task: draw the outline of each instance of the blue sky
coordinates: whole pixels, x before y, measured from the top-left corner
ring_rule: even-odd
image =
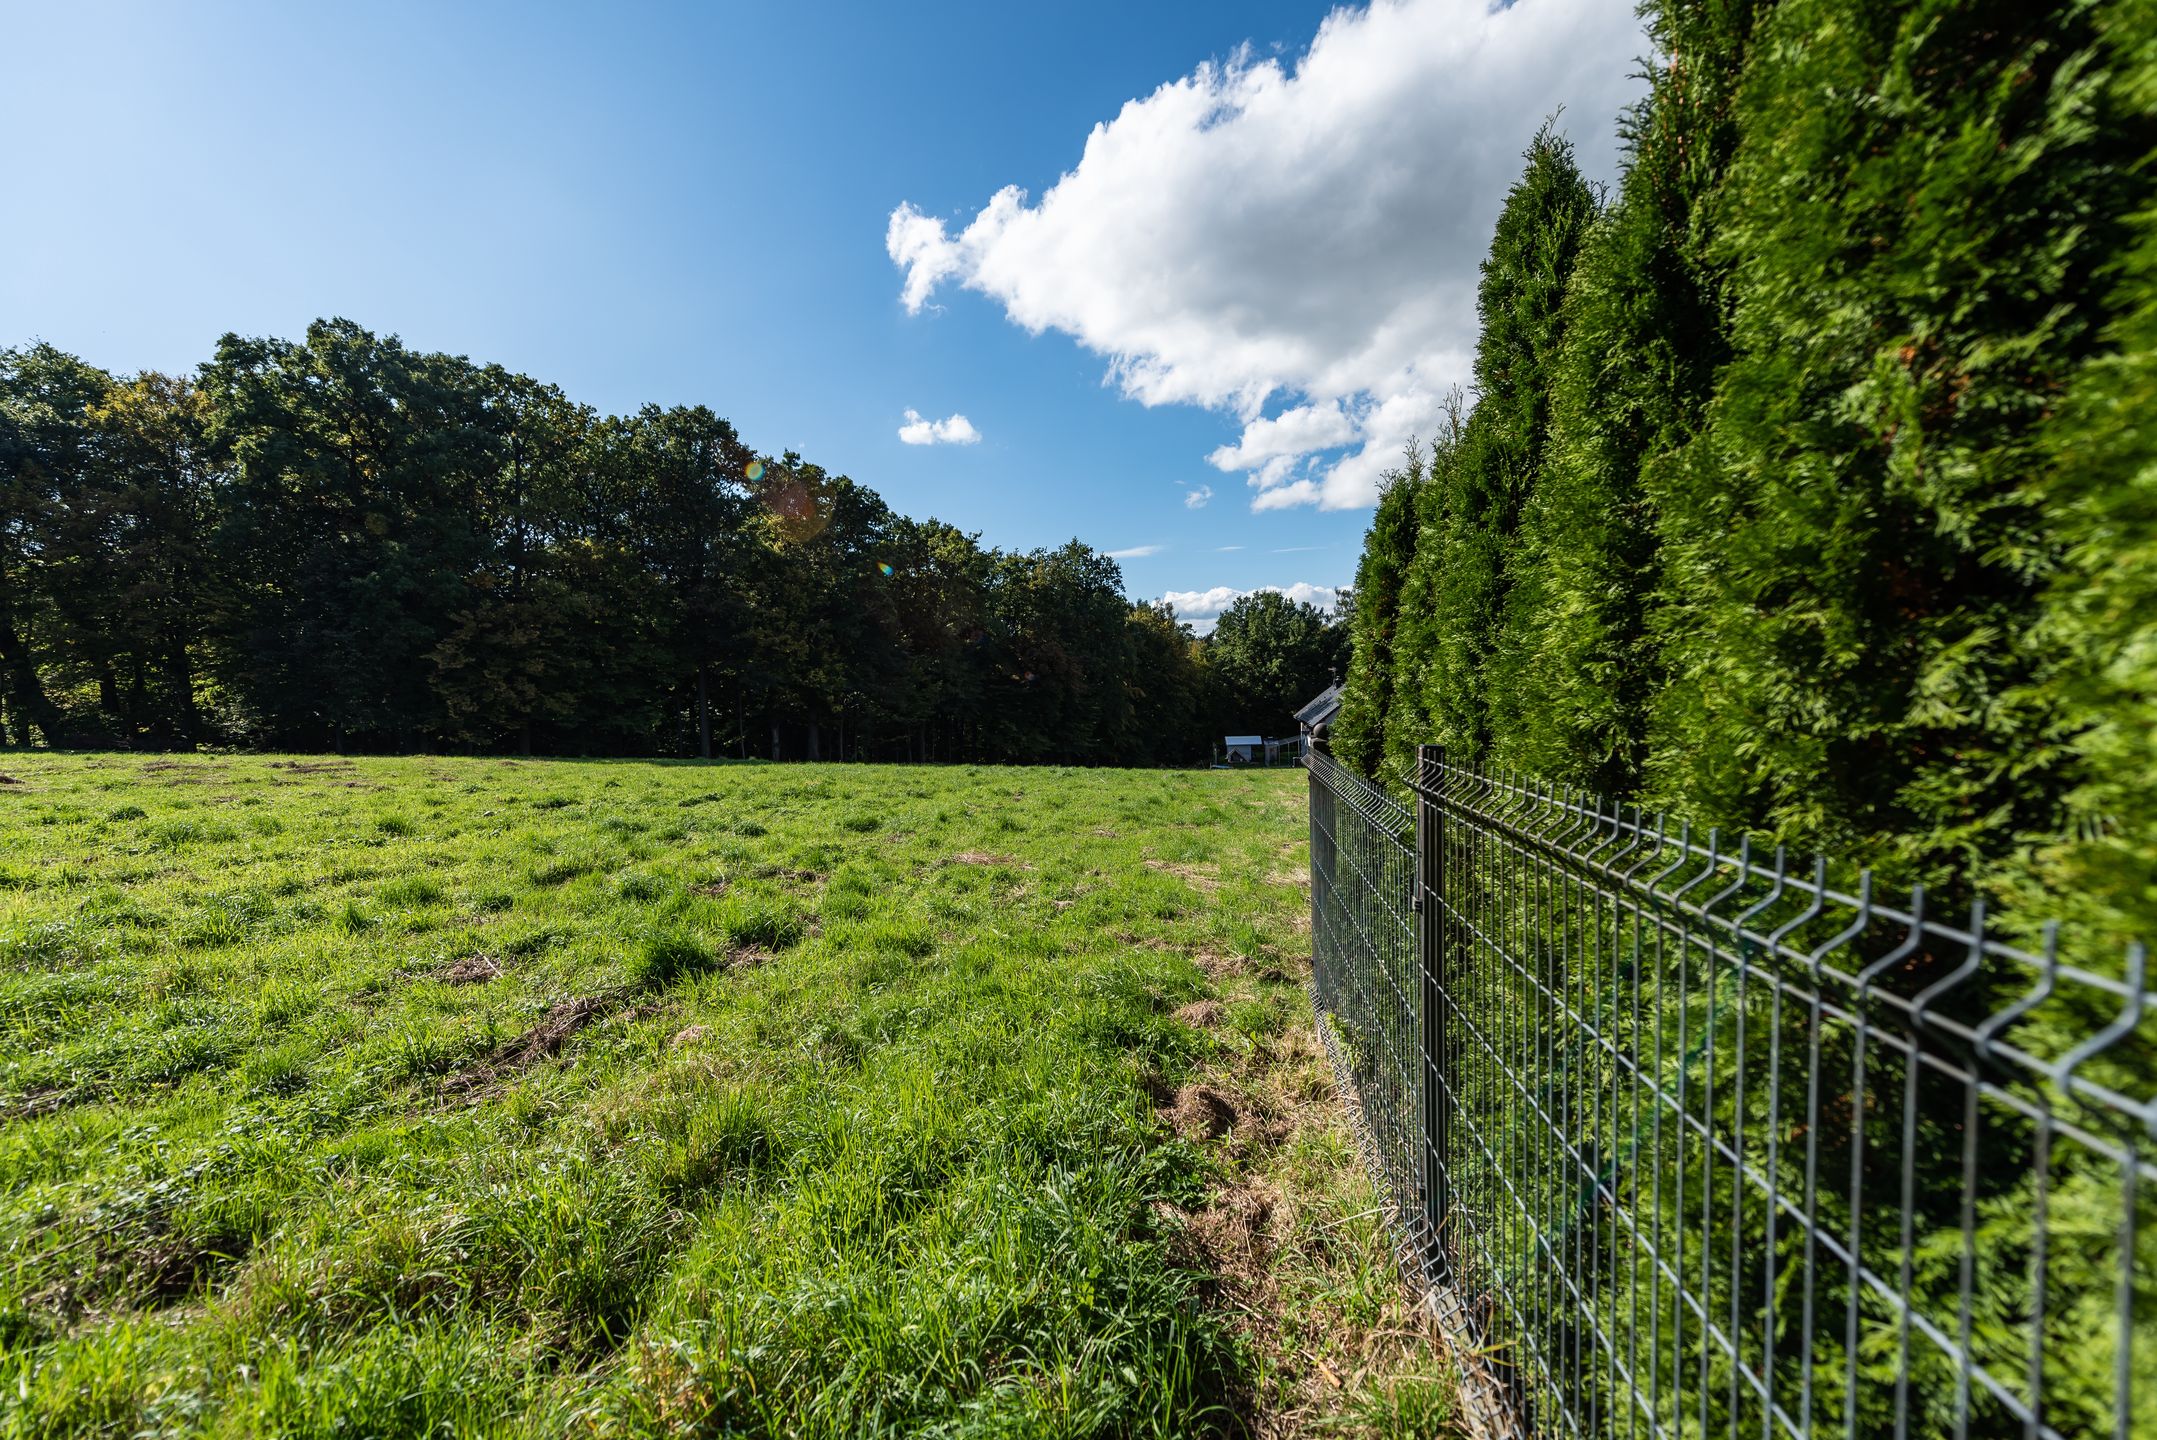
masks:
[[[191,368],[224,332],[291,335],[324,314],[530,373],[608,411],[652,401],[710,403],[762,450],[794,449],[876,487],[901,512],[950,520],[1006,548],[1082,540],[1118,553],[1134,596],[1223,594],[1264,585],[1336,586],[1351,579],[1378,461],[1430,421],[1432,397],[1465,375],[1474,263],[1528,134],[1559,105],[1591,174],[1613,172],[1612,121],[1643,48],[1623,0],[1530,0],[1490,13],[1476,0],[1381,0],[1378,15],[1308,3],[1102,5],[60,5],[5,2],[0,95],[16,207],[0,230],[0,345],[42,338],[115,370]],[[898,437],[908,409],[931,421],[964,414],[977,442],[907,445]]]

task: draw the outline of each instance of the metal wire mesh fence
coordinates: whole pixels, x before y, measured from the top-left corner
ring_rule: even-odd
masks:
[[[1865,876],[1837,890],[1825,865],[1701,838],[1636,810],[1519,779],[1454,768],[1424,750],[1402,804],[1322,754],[1310,760],[1314,996],[1369,1125],[1382,1177],[1425,1274],[1464,1307],[1529,1433],[1580,1436],[2157,1437],[2157,1008],[2140,946],[2108,962],[2064,959],[2053,929],[2027,949],[2000,937],[1981,904],[1948,918],[1921,892],[1888,898]]]
[[[1420,1026],[1426,1014],[1413,906],[1417,885],[1412,814],[1400,803],[1322,752],[1309,755],[1311,884],[1314,996],[1322,1014],[1340,1018],[1333,1028],[1334,1049],[1360,1104],[1386,1188],[1396,1200],[1417,1257],[1431,1250],[1430,1213],[1421,1201],[1429,1148],[1423,1136],[1426,1050]]]

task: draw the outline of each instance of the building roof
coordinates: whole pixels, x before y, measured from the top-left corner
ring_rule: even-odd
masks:
[[[1310,729],[1322,723],[1330,723],[1341,708],[1343,685],[1336,682],[1297,711],[1295,717],[1300,727]]]

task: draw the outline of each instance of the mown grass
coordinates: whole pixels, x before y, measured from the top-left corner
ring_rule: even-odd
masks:
[[[0,792],[0,1425],[5,1435],[1110,1434],[1428,1433],[1444,1389],[1401,1299],[1380,1223],[1308,1027],[1300,775],[431,760],[11,756]]]

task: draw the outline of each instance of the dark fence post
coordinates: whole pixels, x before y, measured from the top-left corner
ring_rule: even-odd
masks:
[[[1444,1228],[1449,1202],[1446,1168],[1446,1078],[1441,1069],[1443,1018],[1442,976],[1445,955],[1444,846],[1443,814],[1436,797],[1443,774],[1443,749],[1425,744],[1417,748],[1416,785],[1416,818],[1418,947],[1420,960],[1420,1047],[1422,1058],[1421,1142],[1426,1264],[1434,1279],[1445,1274]]]

